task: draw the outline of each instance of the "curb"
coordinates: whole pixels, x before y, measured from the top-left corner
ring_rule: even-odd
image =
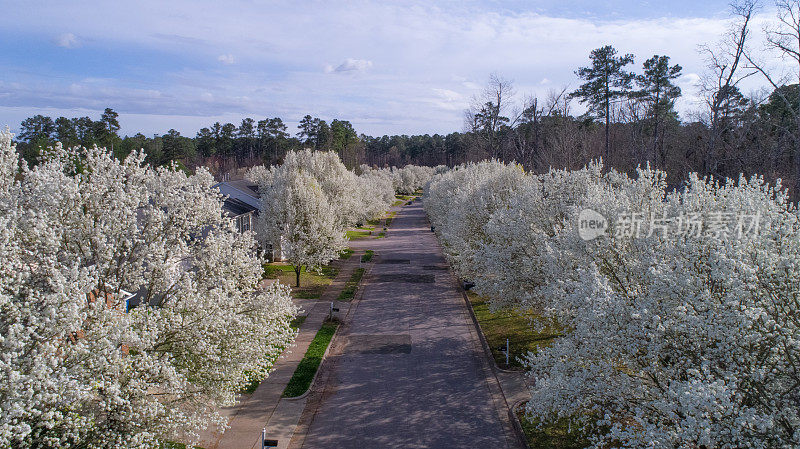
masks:
[[[525,449],[531,449],[530,445],[525,437],[524,431],[521,423],[517,415],[516,410],[526,402],[528,402],[524,400],[519,400],[509,409],[509,413],[512,424],[515,429],[521,437],[521,441]]]
[[[325,391],[315,390],[315,384],[318,376],[322,373],[327,370],[323,368],[324,363],[328,360],[327,355],[336,342],[336,338],[340,330],[349,324],[349,320],[364,294],[365,288],[358,288],[352,300],[349,302],[350,306],[330,342],[323,359],[309,387],[303,396],[306,397],[312,393],[323,393]],[[307,435],[308,429],[313,420],[319,405],[314,403],[313,396],[306,404],[288,444],[288,448],[302,448],[305,443],[305,439]],[[369,263],[360,284],[366,287],[369,276],[374,266],[380,258],[379,252],[374,252],[373,257]],[[309,406],[316,408],[315,409],[308,422],[304,422],[304,415],[307,413]],[[297,428],[304,428],[298,435]],[[321,384],[324,390],[325,383]]]
[[[378,253],[373,253],[373,257],[370,262],[364,265],[368,265],[360,283],[359,284],[352,300],[344,303],[348,304],[348,309],[343,319],[339,319],[339,323],[323,355],[320,363],[307,389],[302,395],[294,397],[289,397],[281,396],[281,400],[298,401],[307,397],[310,393],[320,373],[330,351],[339,333],[340,329],[342,329],[345,321],[349,316],[355,302],[363,296],[363,290],[361,286],[362,283],[371,270]],[[323,320],[323,326],[326,321]],[[343,302],[337,300],[337,302]]]
[[[291,397],[287,397],[282,395],[280,400],[297,401],[305,399],[311,390],[321,370],[321,368],[326,359],[329,352],[338,333],[342,323],[340,322],[331,338],[331,339],[321,359],[320,364],[315,373],[308,387],[304,393],[299,396]],[[325,321],[321,324],[324,325]]]
[[[508,408],[509,418],[519,443],[526,449],[530,449],[524,434],[521,424],[516,416],[515,409],[518,404],[509,404],[508,399],[500,381],[497,377],[497,372],[519,373],[515,371],[502,370],[497,366],[487,341],[479,324],[466,292],[460,283],[456,282],[459,290],[466,303],[469,314],[477,331],[484,353],[484,357],[488,359],[490,363],[490,367],[500,388],[503,399]],[[458,279],[450,268],[449,270],[453,277],[457,282]]]
[[[479,322],[478,321],[471,303],[467,294],[462,285],[459,282],[459,288],[467,304],[473,322],[480,332],[480,338],[484,349],[490,357],[492,367],[494,371],[502,373],[517,374],[523,373],[523,370],[512,370],[501,368],[498,366],[487,340],[486,340]]]

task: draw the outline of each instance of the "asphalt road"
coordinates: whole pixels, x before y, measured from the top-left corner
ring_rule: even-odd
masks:
[[[435,236],[431,231],[420,202],[404,207],[395,219],[387,238],[363,242],[380,253],[380,260],[367,277],[364,293],[349,321],[337,337],[342,350],[333,356],[332,368],[318,400],[302,444],[302,448],[495,448],[516,447],[516,441],[507,418],[507,409],[483,354],[463,299],[452,275],[447,269]]]

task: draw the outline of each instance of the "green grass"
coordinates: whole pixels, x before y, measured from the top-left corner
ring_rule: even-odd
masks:
[[[336,276],[338,272],[337,268],[330,266],[325,266],[321,268],[320,272],[310,271],[304,269],[301,273],[301,287],[295,287],[296,281],[296,275],[292,266],[284,263],[273,263],[264,265],[264,278],[278,279],[281,283],[292,286],[292,294],[294,298],[303,299],[318,299]]]
[[[354,252],[351,248],[346,248],[339,253],[339,257],[340,259],[345,260],[349,259]]]
[[[339,301],[348,301],[352,300],[354,296],[362,277],[366,270],[363,268],[357,268],[346,283],[342,291],[337,299]]]
[[[160,444],[160,449],[204,449],[198,446],[188,446],[183,443],[174,442],[170,441],[165,441]]]
[[[367,224],[373,227],[373,228],[378,225],[379,225],[381,220],[379,219],[370,219],[372,220],[367,220]]]
[[[548,326],[538,331],[532,326],[533,321],[540,318],[537,314],[529,311],[510,309],[497,310],[493,314],[486,299],[472,292],[467,292],[468,297],[492,353],[493,358],[499,367],[509,369],[522,369],[517,357],[531,351],[535,351],[549,344],[560,335],[560,329],[554,325]],[[579,430],[578,426],[567,417],[540,426],[538,422],[528,420],[522,411],[517,412],[530,448],[576,449],[589,446],[588,437]],[[505,365],[505,353],[499,349],[505,347],[507,337],[509,341],[511,355],[509,366]]]
[[[314,338],[311,342],[306,352],[304,357],[300,362],[288,384],[282,396],[289,397],[296,397],[305,393],[309,387],[320,364],[323,356],[338,325],[337,323],[325,322],[317,332]]]
[[[401,206],[405,204],[405,201],[401,200],[397,200],[392,203],[392,207],[394,207]]]
[[[372,250],[366,250],[365,254],[361,256],[361,262],[364,263],[370,262],[374,254],[374,251]]]
[[[246,377],[250,377],[250,379],[246,386],[239,393],[246,394],[252,394],[258,387],[264,379],[264,377],[251,377],[249,373],[246,373]],[[290,326],[293,330],[298,331],[300,327],[305,321],[308,315],[299,315],[292,319]],[[273,363],[276,360],[272,360]],[[281,353],[283,352],[281,349]]]
[[[299,315],[294,318],[290,323],[290,327],[295,330],[299,330],[299,329],[307,318],[307,315]]]
[[[543,346],[550,344],[559,334],[559,330],[552,325],[538,332],[532,327],[532,321],[539,318],[536,314],[528,311],[503,309],[492,313],[487,300],[472,292],[467,292],[468,297],[497,365],[502,368],[521,369],[522,367],[517,357],[530,351],[534,351]],[[508,366],[505,365],[505,351],[500,351],[500,347],[505,348],[507,338],[509,339],[510,353],[510,362]]]
[[[590,440],[589,435],[581,429],[579,425],[569,418],[561,418],[553,422],[542,425],[537,421],[529,420],[524,414],[524,407],[517,411],[517,415],[520,420],[527,442],[531,448],[575,449],[587,448],[590,444]]]
[[[392,222],[396,215],[396,212],[392,212],[388,214],[386,219],[385,221],[385,225],[384,230],[390,226]]]
[[[395,195],[396,198],[403,201],[408,201],[413,199],[416,197],[409,195]]]
[[[386,235],[386,233],[385,232],[381,232],[377,235],[376,239],[384,238]]]
[[[365,238],[371,235],[371,231],[352,230],[348,230],[347,232],[346,230],[346,235],[349,240],[355,240]]]

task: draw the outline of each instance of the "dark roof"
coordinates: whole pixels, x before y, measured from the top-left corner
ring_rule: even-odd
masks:
[[[226,181],[226,183],[239,190],[256,197],[259,198],[258,185],[246,179],[242,179],[240,180],[230,181]]]
[[[229,215],[229,216],[234,217],[258,210],[256,208],[240,200],[233,198],[226,198],[222,207],[223,211]]]

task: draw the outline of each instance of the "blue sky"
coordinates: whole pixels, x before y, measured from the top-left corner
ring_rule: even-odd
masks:
[[[463,111],[494,72],[514,82],[518,102],[531,95],[545,98],[550,90],[579,85],[573,70],[587,63],[590,50],[610,42],[622,53],[635,53],[637,67],[652,54],[666,54],[685,68],[679,83],[685,94],[679,108],[686,117],[700,108],[696,85],[705,68],[696,46],[716,43],[727,26],[729,4],[724,1],[593,1],[295,2],[265,2],[253,0],[206,2],[182,0],[124,2],[4,1],[0,21],[0,123],[16,131],[22,119],[35,114],[97,117],[106,106],[119,111],[123,134],[165,132],[172,127],[189,136],[216,121],[239,123],[243,117],[261,118],[279,116],[289,124],[292,133],[302,115],[351,120],[357,131],[372,135],[449,132],[463,129]]]

